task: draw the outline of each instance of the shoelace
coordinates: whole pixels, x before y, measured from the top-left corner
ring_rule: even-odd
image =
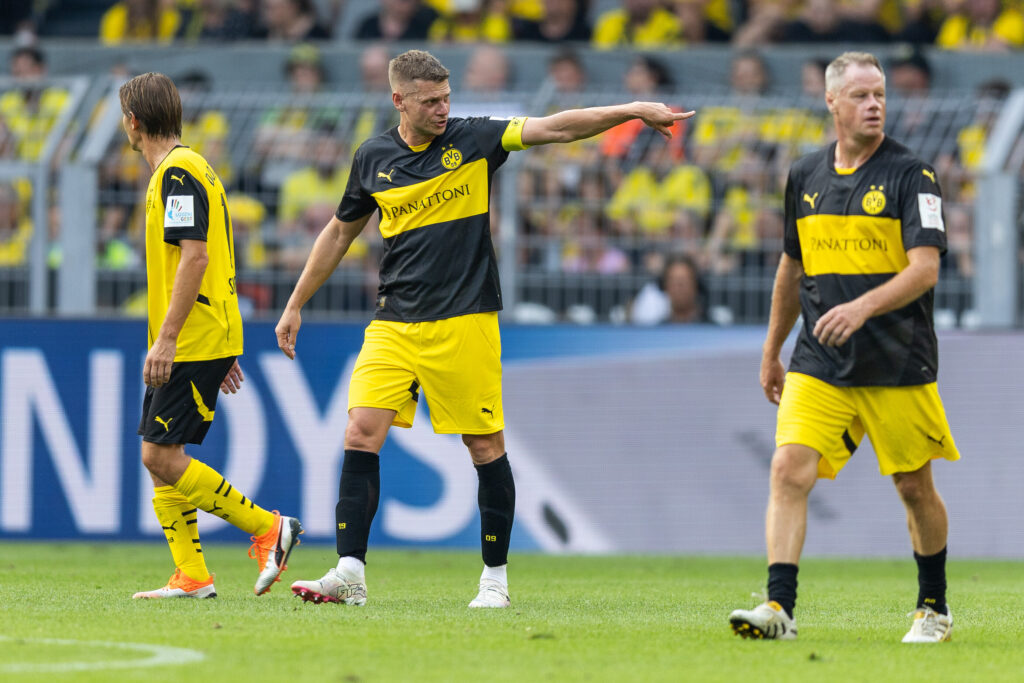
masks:
[[[504,587],[498,583],[493,581],[480,582],[479,589],[480,592],[487,592],[495,595],[502,599],[506,599],[507,597]]]
[[[924,610],[924,615],[920,623],[920,629],[923,635],[930,637],[936,637],[938,628],[938,616],[936,612]],[[914,610],[906,616],[916,617],[917,613],[923,610]]]
[[[172,589],[179,586],[181,578],[182,573],[180,568],[176,568],[174,573],[167,583],[164,588],[168,589]]]
[[[252,559],[256,559],[259,563],[262,571],[263,566],[265,565],[269,550],[264,548],[259,544],[256,536],[249,536],[252,543],[248,550],[248,557]]]

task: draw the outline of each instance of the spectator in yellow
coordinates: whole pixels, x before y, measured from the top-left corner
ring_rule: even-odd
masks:
[[[660,48],[682,45],[682,25],[674,14],[663,7],[659,0],[621,0],[621,8],[607,11],[599,16],[593,35],[593,45],[598,48],[607,49],[626,46],[641,48]]]
[[[344,144],[339,140],[332,127],[324,126],[310,139],[308,157],[313,160],[313,164],[294,172],[285,178],[281,188],[278,215],[278,232],[275,236],[278,264],[294,271],[302,268],[323,225],[333,215],[339,197],[345,194],[349,173],[349,154]],[[357,259],[367,253],[367,243],[360,236],[351,245],[348,255]]]
[[[173,0],[122,0],[111,6],[103,15],[100,24],[99,39],[103,45],[116,45],[125,42],[148,41],[171,42],[177,34],[181,24],[181,18]]]
[[[10,73],[18,85],[0,96],[0,118],[5,124],[12,139],[15,156],[26,161],[36,161],[42,153],[50,130],[68,103],[68,93],[64,88],[42,86],[46,76],[45,56],[37,47],[23,46],[13,52],[10,59]]]
[[[432,23],[428,31],[428,39],[437,42],[475,43],[480,42],[500,43],[509,41],[512,37],[512,26],[509,16],[502,10],[503,2],[493,2],[489,0],[453,0],[450,4],[450,12],[443,14]]]
[[[226,187],[230,187],[234,180],[234,172],[227,146],[227,140],[230,129],[230,124],[225,113],[217,109],[207,108],[204,100],[212,88],[212,82],[208,74],[199,70],[192,70],[175,79],[182,102],[183,113],[181,141],[206,159],[213,168]]]
[[[388,67],[391,57],[390,52],[386,45],[379,43],[367,46],[360,55],[359,65],[361,90],[366,96],[356,114],[350,118],[352,122],[348,136],[350,148],[355,149],[372,136],[380,133],[398,123],[393,106],[383,107],[379,104],[381,94],[389,94]]]
[[[32,232],[32,221],[23,209],[22,204],[17,193],[11,184],[3,182],[0,186],[0,268],[5,268],[25,265]]]
[[[962,10],[950,16],[941,24],[936,42],[939,47],[947,49],[985,51],[1001,51],[1024,46],[1024,16],[1019,9],[1005,5],[999,0],[965,0]]]
[[[680,22],[683,40],[688,43],[721,42],[728,42],[735,27],[729,0],[677,0],[669,4]]]

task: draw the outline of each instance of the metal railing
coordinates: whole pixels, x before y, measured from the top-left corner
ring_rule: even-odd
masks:
[[[699,111],[671,143],[643,129],[513,154],[497,176],[492,205],[507,316],[512,318],[626,322],[636,293],[656,279],[666,255],[689,253],[702,269],[706,303],[717,322],[760,322],[766,320],[775,265],[781,249],[782,191],[790,162],[831,139],[831,122],[819,102],[790,97],[745,98],[681,92],[662,94],[663,101]],[[211,91],[181,89],[185,115],[183,141],[203,154],[226,183],[235,231],[239,289],[247,315],[273,318],[284,304],[316,235],[337,207],[355,146],[396,122],[395,113],[386,93],[287,94],[254,88]],[[77,111],[79,136],[61,171],[59,199],[63,260],[55,298],[19,268],[0,269],[0,310],[15,311],[54,305],[64,314],[145,315],[145,287],[142,201],[151,173],[139,154],[128,149],[121,129],[115,83],[94,83],[104,93],[99,115],[92,106],[73,106],[61,121],[63,132]],[[999,140],[1013,151],[1010,114],[1018,104],[948,93],[922,99],[889,101],[889,132],[936,166],[943,186],[951,247],[936,294],[942,324],[964,323],[988,294],[974,287],[981,268],[972,268],[976,194],[983,191],[976,158]],[[311,315],[339,319],[366,319],[372,310],[380,237],[372,223],[321,293],[306,307]],[[573,107],[631,100],[630,95],[590,92],[561,98],[548,86],[532,93],[506,93],[487,99],[458,98],[453,113],[538,114]],[[32,213],[40,226],[50,206],[40,192]],[[0,179],[23,169],[18,162],[0,162]],[[50,163],[63,133],[55,132],[48,150]],[[75,94],[81,103],[84,83]]]

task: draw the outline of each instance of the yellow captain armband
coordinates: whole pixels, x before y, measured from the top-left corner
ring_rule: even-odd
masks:
[[[512,117],[509,121],[507,126],[501,138],[502,148],[507,151],[521,151],[529,148],[529,145],[524,144],[522,140],[522,134],[524,125],[528,117]]]

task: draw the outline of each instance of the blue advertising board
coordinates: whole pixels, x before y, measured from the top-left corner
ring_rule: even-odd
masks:
[[[135,539],[161,536],[150,505],[152,487],[139,459],[140,439],[136,433],[144,388],[140,377],[145,355],[145,324],[140,321],[6,320],[0,328],[0,537],[60,539],[81,537]],[[234,486],[266,508],[301,517],[310,540],[333,538],[333,517],[347,415],[348,376],[362,340],[363,325],[305,323],[299,335],[296,361],[290,361],[277,349],[272,323],[246,324],[246,352],[241,361],[246,380],[240,393],[221,397],[216,407],[217,416],[204,444],[186,451],[222,472]],[[382,503],[371,537],[371,543],[478,547],[479,530],[475,473],[459,437],[432,434],[425,405],[411,430],[393,429],[382,452]],[[684,347],[689,345],[722,347],[722,331],[682,335],[676,331],[562,327],[528,328],[511,326],[503,331],[505,366],[527,359],[557,359]],[[549,487],[539,514],[564,542],[572,514],[557,512],[559,492]],[[530,529],[528,513],[516,521],[514,548],[549,547]],[[203,537],[234,538],[238,533],[217,517],[202,517]],[[520,504],[545,487],[537,472],[534,485],[520,488]],[[525,463],[510,455],[518,478]],[[739,343],[749,347],[748,334],[739,334]]]

